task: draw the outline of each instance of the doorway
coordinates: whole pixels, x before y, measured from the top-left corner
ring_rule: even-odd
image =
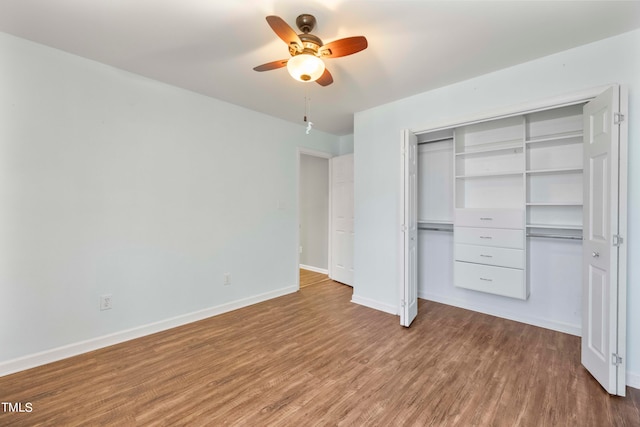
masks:
[[[330,185],[330,154],[300,149],[299,154],[299,205],[298,266],[300,273],[307,272],[326,276],[329,272],[329,253],[330,243],[329,239]]]

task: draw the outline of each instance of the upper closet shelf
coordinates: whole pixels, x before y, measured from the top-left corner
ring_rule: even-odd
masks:
[[[504,176],[508,176],[523,175],[523,171],[507,171],[503,172],[499,172],[477,173],[464,175],[460,175],[456,176],[456,179],[478,178],[495,177]]]
[[[523,141],[520,139],[516,140],[512,140],[489,143],[485,143],[471,146],[460,147],[464,149],[455,153],[456,156],[460,156],[477,154],[482,153],[491,153],[503,151],[511,151],[521,149],[523,148]]]
[[[570,142],[566,140],[576,139],[576,143],[582,142],[582,140],[577,138],[582,138],[583,134],[581,131],[572,131],[574,132],[561,133],[536,137],[531,137],[524,142],[527,144],[531,144],[547,142]]]

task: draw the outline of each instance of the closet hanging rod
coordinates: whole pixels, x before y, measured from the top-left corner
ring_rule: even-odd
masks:
[[[421,145],[426,144],[439,142],[452,140],[453,139],[452,135],[451,137],[447,137],[436,139],[418,142],[418,145]]]
[[[527,237],[552,238],[555,239],[580,240],[584,240],[582,236],[575,236],[556,234],[551,234],[531,233],[527,233]]]
[[[421,230],[438,231],[453,232],[453,229],[451,228],[432,227],[418,226],[418,229]]]

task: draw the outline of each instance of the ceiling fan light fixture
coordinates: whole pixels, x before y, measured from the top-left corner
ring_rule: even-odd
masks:
[[[301,53],[289,59],[287,63],[287,67],[288,71],[293,78],[302,82],[311,82],[315,81],[321,77],[325,70],[325,64],[321,59],[314,55],[306,53]]]

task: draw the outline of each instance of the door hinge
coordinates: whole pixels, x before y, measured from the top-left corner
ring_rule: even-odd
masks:
[[[406,225],[402,224],[404,225],[401,225],[401,230],[402,232],[406,232],[407,230],[407,229]]]
[[[614,125],[617,125],[624,121],[625,117],[624,114],[617,112],[615,112],[614,115]]]
[[[406,303],[404,299],[402,299],[401,302],[401,306],[403,309],[406,305]]]
[[[615,234],[617,235],[613,235],[613,246],[616,247],[620,247],[623,242],[623,238],[619,235]]]
[[[622,357],[621,357],[616,353],[612,353],[612,364],[615,366],[620,366],[622,363]]]

